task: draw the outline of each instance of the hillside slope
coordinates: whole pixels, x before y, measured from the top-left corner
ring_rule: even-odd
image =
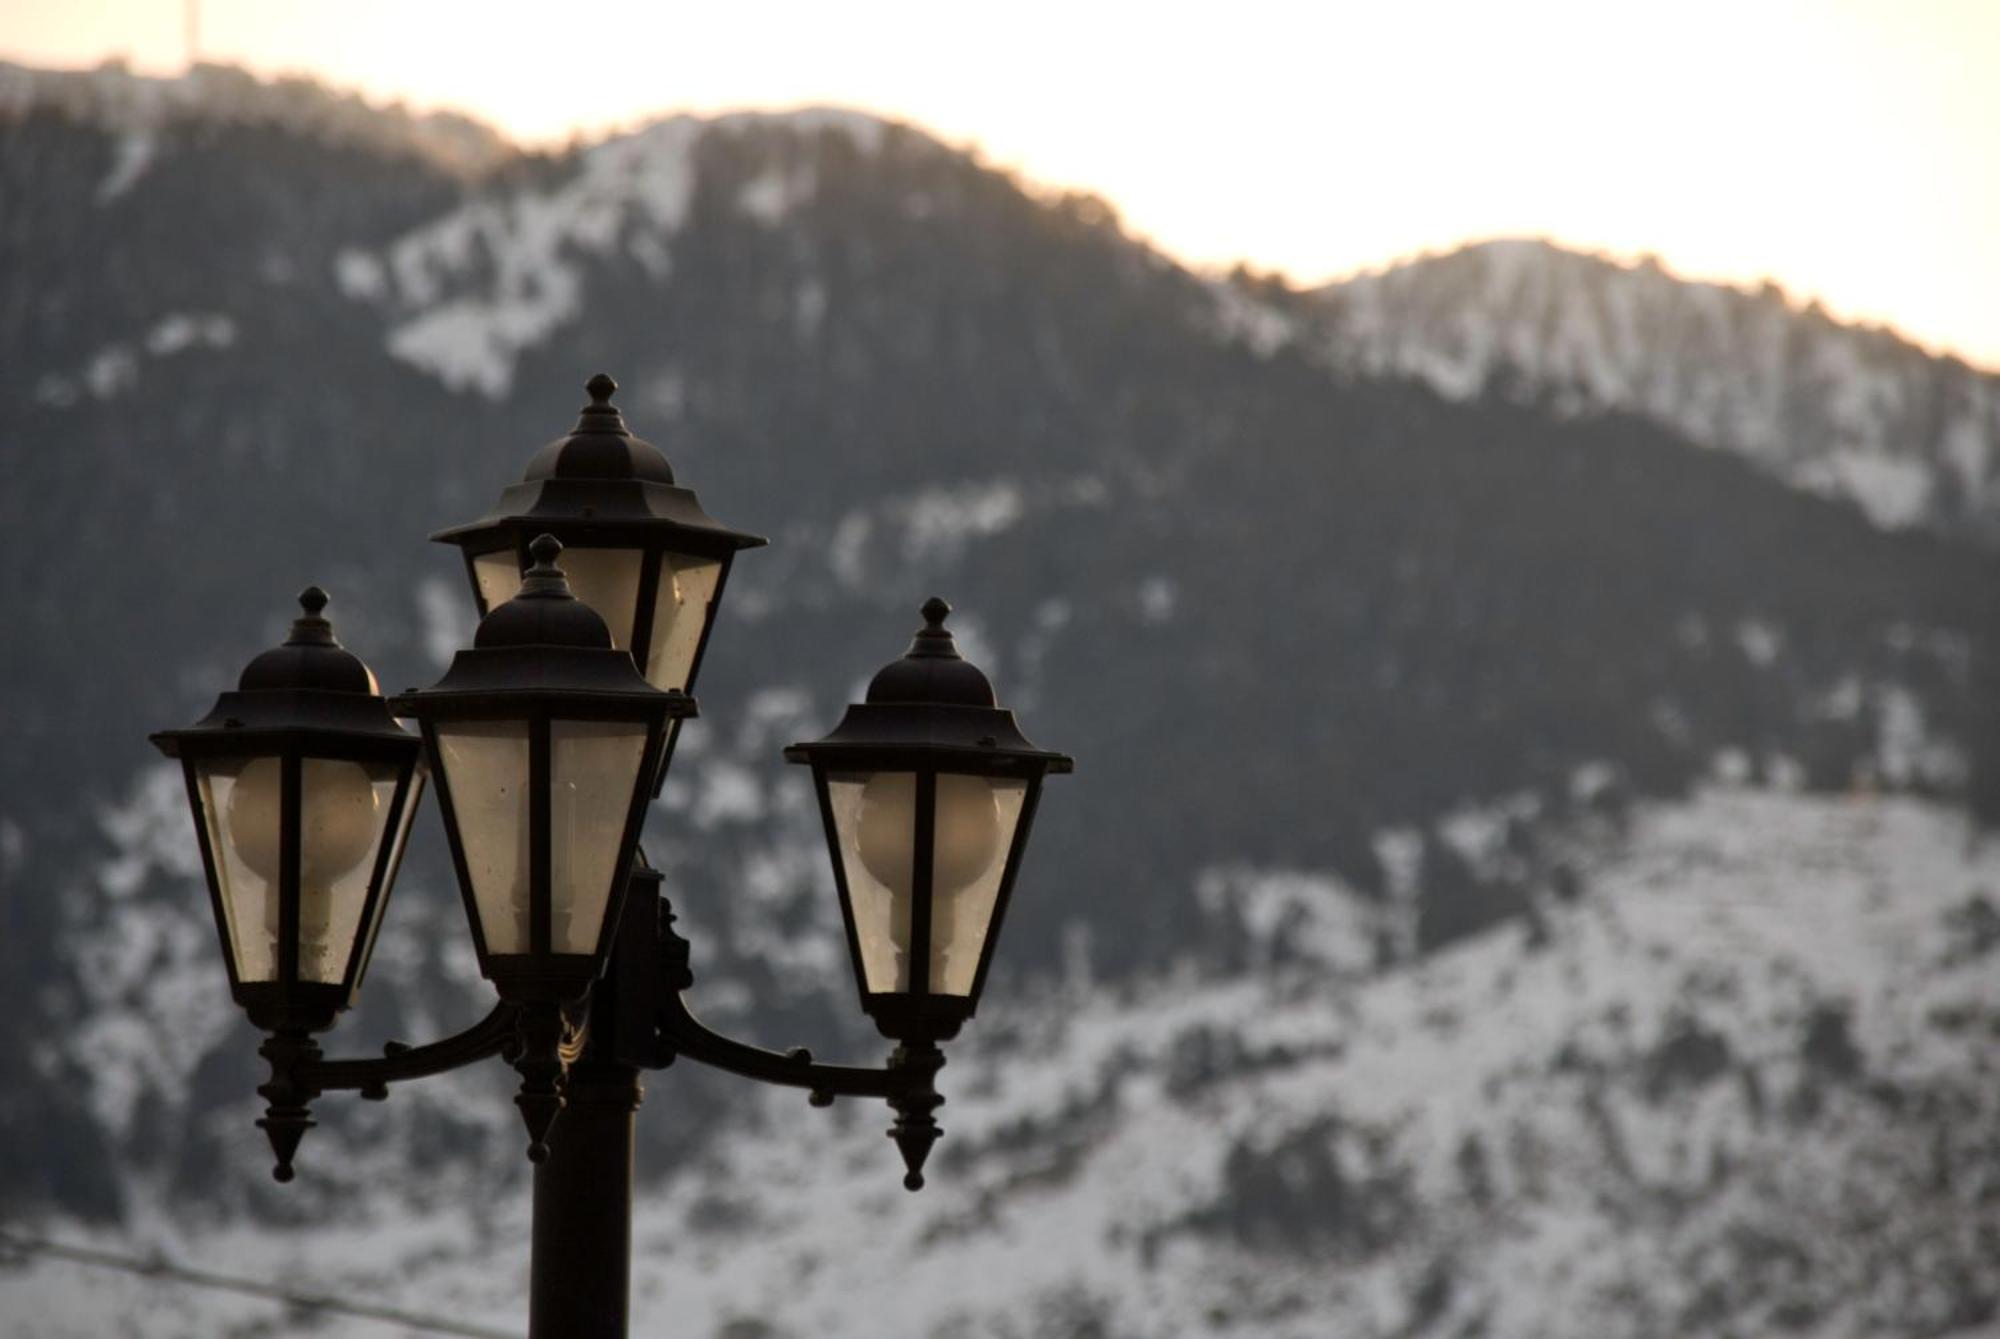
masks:
[[[1651,259],[1629,264],[1524,238],[1484,242],[1369,272],[1306,294],[1240,278],[1224,288],[1223,320],[1266,349],[1289,344],[1348,374],[1415,377],[1452,400],[1490,394],[1567,417],[1620,411],[1645,417],[1690,440],[1742,455],[1776,477],[1820,495],[1850,500],[1880,526],[1927,526],[1994,542],[2000,529],[2000,376],[1927,352],[1886,329],[1843,325],[1815,306],[1799,306],[1772,284],[1755,290],[1680,279]]]

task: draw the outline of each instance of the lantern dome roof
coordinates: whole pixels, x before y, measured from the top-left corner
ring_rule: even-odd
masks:
[[[850,705],[836,729],[820,740],[791,745],[785,752],[789,761],[862,769],[942,764],[954,770],[1009,775],[1027,770],[1066,773],[1074,764],[1068,756],[1039,748],[1024,736],[1012,712],[999,706],[988,676],[963,658],[944,622],[952,606],[933,596],[921,609],[926,625],[917,632],[904,656],[883,667],[872,679],[864,702]]]
[[[552,536],[544,533],[533,541],[529,550],[535,562],[524,575],[522,585],[515,597],[495,607],[479,622],[473,645],[480,649],[532,646],[611,649],[614,643],[604,619],[591,606],[576,598],[556,560],[564,546]]]
[[[424,719],[526,701],[623,703],[616,711],[679,718],[697,714],[695,700],[679,690],[659,691],[640,674],[629,652],[616,648],[603,618],[573,593],[557,560],[564,547],[553,535],[543,533],[529,545],[533,561],[515,597],[493,608],[479,623],[472,647],[458,651],[444,676],[428,690],[408,690],[390,701],[394,711]]]
[[[658,447],[632,433],[619,410],[610,402],[618,384],[606,373],[594,374],[584,386],[591,401],[581,409],[577,423],[568,434],[549,442],[531,459],[523,477],[524,481],[555,479],[636,479],[669,485],[676,481],[670,464]]]
[[[477,554],[514,546],[532,536],[551,532],[566,543],[663,548],[720,559],[767,542],[761,537],[729,528],[705,512],[694,492],[677,484],[670,463],[657,447],[634,434],[610,399],[618,383],[600,372],[586,383],[587,402],[570,432],[546,444],[531,459],[520,481],[504,489],[498,507],[478,520],[439,531],[431,537]]]
[[[301,689],[379,694],[379,682],[366,665],[337,641],[324,611],[330,600],[326,592],[314,584],[300,593],[298,600],[302,610],[283,644],[259,654],[246,666],[239,678],[238,691]]]
[[[933,596],[920,609],[926,625],[917,631],[905,655],[883,667],[873,678],[865,695],[868,703],[925,703],[992,708],[998,704],[988,676],[961,656],[953,636],[943,623],[953,609],[944,599]]]
[[[169,757],[266,752],[309,739],[316,748],[333,745],[395,756],[414,753],[419,741],[396,723],[371,669],[336,640],[324,612],[329,600],[325,590],[311,585],[298,595],[302,611],[282,644],[256,656],[242,671],[236,688],[220,695],[211,711],[192,726],[150,736]]]

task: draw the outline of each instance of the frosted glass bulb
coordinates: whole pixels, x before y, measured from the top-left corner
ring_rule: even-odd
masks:
[[[323,957],[330,949],[327,939],[333,909],[331,893],[334,883],[357,867],[373,850],[377,827],[378,796],[365,768],[357,763],[309,760],[303,764],[304,793],[301,808],[300,895],[300,945],[302,958]],[[282,807],[281,759],[256,758],[243,767],[230,791],[226,827],[230,842],[246,866],[267,883],[265,927],[275,942],[278,932],[278,885],[280,873],[280,831]]]
[[[1001,821],[992,787],[982,778],[942,773],[937,777],[933,859],[934,905],[970,885],[992,866],[999,844]],[[877,773],[865,786],[861,799],[858,839],[859,853],[867,871],[901,900],[910,897],[915,844],[916,776],[910,773]]]

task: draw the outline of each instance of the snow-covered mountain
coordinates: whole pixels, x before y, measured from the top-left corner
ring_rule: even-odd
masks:
[[[1360,275],[1302,295],[1242,278],[1226,281],[1221,299],[1224,322],[1263,350],[1291,346],[1352,375],[1414,377],[1454,400],[1493,396],[1527,402],[1564,417],[1620,411],[1644,416],[1696,442],[1741,454],[1778,477],[1825,496],[1850,499],[1880,526],[1930,526],[1995,540],[2000,525],[2000,376],[1927,352],[1887,329],[1841,324],[1815,305],[1799,306],[1773,284],[1747,289],[1683,279],[1650,258],[1631,263],[1570,251],[1539,239],[1487,241]]]
[[[995,1010],[953,1055],[949,1131],[932,1189],[913,1199],[898,1188],[875,1110],[738,1094],[741,1130],[641,1201],[634,1324],[713,1336],[1271,1335],[1465,1334],[1649,1339],[1695,1333],[1988,1334],[2000,1300],[1993,1046],[2000,846],[1944,807],[1918,801],[1822,799],[1713,785],[1683,803],[1642,807],[1626,824],[1580,823],[1569,836],[1590,891],[1543,907],[1538,919],[1382,974],[1370,969],[1373,929],[1350,892],[1313,874],[1265,869],[1216,873],[1216,903],[1255,907],[1244,972],[1185,965],[1112,993],[1071,986]],[[528,1214],[521,1193],[483,1194],[452,1177],[388,1220],[354,1209],[280,1236],[223,1226],[190,1239],[171,1204],[148,1204],[127,1230],[88,1241],[510,1329],[525,1305],[517,1259]],[[292,1321],[272,1303],[178,1291],[53,1260],[0,1280],[0,1300],[23,1339],[84,1339],[143,1322],[156,1339],[249,1335]],[[332,1319],[312,1333],[367,1339],[380,1325]],[[676,1100],[670,1072],[651,1100]]]
[[[608,367],[626,412],[719,516],[777,540],[736,566],[688,731],[646,836],[694,946],[704,1016],[763,1040],[865,1059],[880,1049],[853,1009],[811,798],[776,750],[826,728],[933,591],[1033,733],[1082,763],[1047,803],[983,1013],[944,1071],[947,1133],[923,1196],[901,1192],[879,1110],[845,1102],[829,1114],[680,1066],[656,1078],[641,1120],[638,1316],[729,1339],[823,1332],[962,1336],[1975,1334],[1996,1315],[1990,1060],[2000,804],[2000,566],[1972,509],[1996,456],[1988,383],[1957,365],[1765,300],[1529,245],[1482,247],[1319,294],[1201,277],[1127,237],[1097,201],[1041,198],[917,129],[839,111],[674,119],[557,155],[439,147],[425,123],[311,86],[0,71],[0,277],[0,414],[0,519],[22,569],[0,597],[10,691],[0,724],[0,971],[22,1005],[0,1013],[0,1226],[519,1328],[525,1168],[500,1069],[407,1086],[384,1106],[327,1099],[291,1187],[272,1185],[254,1126],[255,1038],[228,1005],[178,789],[143,734],[193,717],[318,581],[341,634],[391,685],[426,683],[470,628],[461,570],[420,536],[484,509]],[[429,817],[421,824],[359,1008],[331,1037],[337,1052],[436,1037],[486,1005]],[[51,1260],[0,1264],[0,1330],[27,1335],[268,1335],[307,1327],[301,1312]],[[1854,454],[1926,471],[1920,515],[1843,505]],[[1792,359],[1663,357],[1708,321]]]

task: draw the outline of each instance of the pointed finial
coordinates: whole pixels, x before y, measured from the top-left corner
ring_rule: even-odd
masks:
[[[565,547],[551,534],[542,533],[529,544],[529,552],[533,560],[532,564],[523,575],[523,582],[515,598],[542,598],[565,599],[574,598],[564,571],[556,562]]]
[[[566,461],[566,444],[580,437],[594,439],[608,434],[630,439],[630,451],[621,466],[613,465],[618,477],[639,477],[672,484],[672,471],[657,449],[633,436],[619,409],[610,401],[619,384],[610,375],[600,372],[584,383],[589,400],[581,409],[569,436],[549,445],[530,465],[528,477],[568,477],[571,464],[581,471],[573,477],[603,478],[604,460],[600,458],[603,443],[593,450],[586,450],[577,461]]]
[[[944,625],[944,620],[952,611],[952,606],[942,598],[933,596],[920,607],[926,625],[915,633],[906,658],[929,659],[961,659],[953,635]]]
[[[293,622],[285,644],[293,646],[305,645],[326,646],[337,645],[329,623],[322,614],[329,601],[327,593],[316,585],[310,585],[299,593],[298,600],[303,612]]]

